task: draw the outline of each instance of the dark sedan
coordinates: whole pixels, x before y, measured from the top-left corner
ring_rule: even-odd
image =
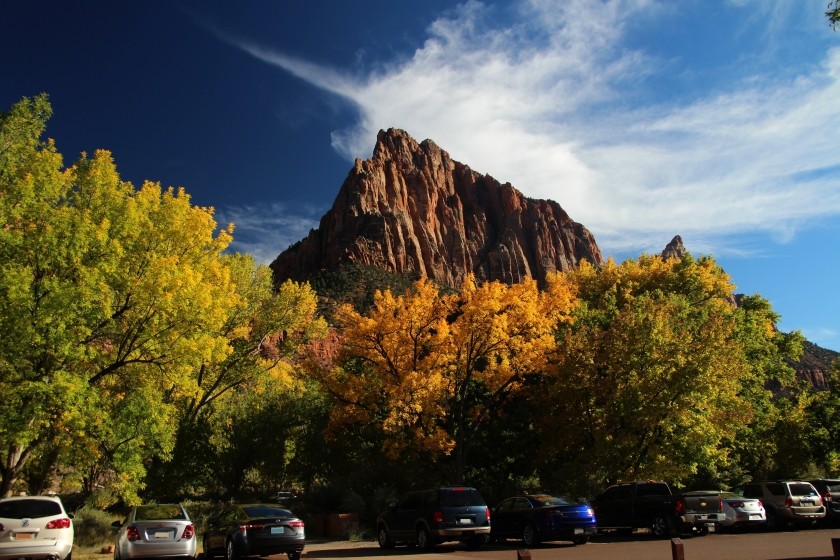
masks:
[[[595,515],[591,505],[584,500],[577,500],[543,494],[529,494],[509,498],[500,503],[492,512],[491,540],[501,540],[511,538],[523,540],[527,547],[533,547],[544,541],[568,540],[576,544],[585,544],[597,531]]]
[[[289,510],[275,505],[265,504],[227,505],[219,514],[208,519],[207,528],[203,536],[203,550],[207,560],[223,556],[228,560],[238,560],[250,556],[266,556],[275,554],[286,553],[290,560],[299,560],[305,545],[304,522],[298,518]]]

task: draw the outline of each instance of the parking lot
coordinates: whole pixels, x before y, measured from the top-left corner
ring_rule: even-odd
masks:
[[[685,560],[726,560],[833,560],[832,539],[840,539],[840,529],[808,529],[776,532],[727,533],[681,539]],[[489,544],[478,550],[469,550],[456,543],[439,545],[430,553],[421,553],[412,548],[402,547],[391,550],[380,549],[375,541],[310,542],[304,552],[304,558],[317,559],[411,558],[427,560],[454,560],[462,558],[497,560],[517,560],[522,544],[511,540],[504,544]],[[564,542],[548,543],[528,551],[532,560],[582,559],[591,560],[669,560],[673,558],[671,541],[667,539],[656,539],[644,534],[637,534],[630,537],[614,537],[607,535],[599,535],[586,545],[576,546]]]

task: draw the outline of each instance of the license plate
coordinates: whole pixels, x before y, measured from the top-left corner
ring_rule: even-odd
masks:
[[[271,531],[270,529],[271,534],[283,534],[284,532],[284,527],[271,527]]]
[[[153,536],[154,539],[168,539],[169,537],[169,532],[167,531],[156,531]]]
[[[457,520],[459,524],[469,524],[473,521],[469,518],[461,518]]]
[[[802,505],[814,505],[814,502],[810,500],[801,500],[800,503]]]
[[[34,533],[15,533],[15,539],[18,540],[29,540],[34,539]]]
[[[574,534],[580,534],[584,533],[584,530],[581,528],[575,528],[574,530]]]

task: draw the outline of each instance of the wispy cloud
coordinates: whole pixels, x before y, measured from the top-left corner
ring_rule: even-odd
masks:
[[[234,224],[234,240],[229,250],[241,253],[247,253],[253,256],[258,263],[269,264],[286,248],[307,236],[310,230],[317,227],[323,209],[301,208],[291,209],[280,203],[267,204],[269,205],[229,207],[217,211],[215,217],[218,224],[223,227],[230,223]]]
[[[357,106],[359,118],[355,126],[333,132],[333,147],[349,159],[369,156],[378,130],[396,125],[421,140],[430,137],[459,160],[502,181],[510,181],[528,196],[555,199],[577,220],[589,227],[607,253],[659,246],[677,232],[703,240],[710,252],[723,250],[724,237],[733,233],[793,231],[804,222],[840,214],[840,154],[835,147],[840,116],[840,49],[826,52],[822,66],[810,65],[792,77],[789,70],[770,76],[745,67],[737,82],[717,85],[710,93],[695,92],[689,100],[648,95],[654,87],[667,86],[672,63],[625,42],[629,28],[661,16],[666,7],[652,0],[618,0],[606,2],[533,0],[519,3],[502,25],[490,6],[471,0],[429,26],[427,40],[409,58],[363,73],[325,67],[229,36],[223,38],[254,56]],[[790,10],[790,3],[785,10],[774,10],[773,25]]]

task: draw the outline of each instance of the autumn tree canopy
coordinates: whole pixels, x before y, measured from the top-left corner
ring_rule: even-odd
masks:
[[[554,344],[552,332],[554,318],[563,310],[549,304],[549,298],[538,291],[536,283],[531,281],[511,286],[492,281],[478,286],[473,278],[468,278],[457,293],[445,296],[429,281],[419,280],[410,293],[395,298],[389,291],[377,293],[373,311],[363,316],[349,306],[342,307],[338,315],[342,349],[337,368],[319,368],[318,378],[337,401],[331,419],[335,430],[355,425],[375,425],[385,436],[385,452],[390,455],[418,453],[433,459],[452,458],[446,477],[457,483],[462,477],[470,443],[486,421],[488,413],[520,389],[526,377],[542,371],[548,351]]]

